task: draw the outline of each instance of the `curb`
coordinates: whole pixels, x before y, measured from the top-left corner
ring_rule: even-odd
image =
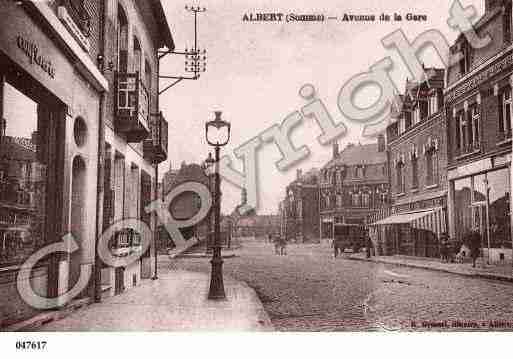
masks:
[[[200,254],[199,253],[197,254],[192,253],[188,254],[187,253],[183,253],[175,256],[174,258],[212,258],[212,255]],[[223,257],[221,258],[234,258],[239,256],[236,254],[225,254],[221,256]]]
[[[244,281],[237,281],[246,287],[251,294],[252,300],[257,308],[256,308],[258,323],[262,326],[261,331],[276,331],[267,312],[264,307],[255,290]]]
[[[30,318],[25,320],[0,329],[0,332],[23,332],[32,331],[44,325],[54,321],[60,320],[83,308],[84,307],[93,303],[93,298],[85,298],[83,299],[75,300],[59,310],[55,310],[47,311],[40,313]]]
[[[415,264],[406,263],[390,262],[382,260],[377,259],[377,260],[355,257],[346,257],[346,259],[357,261],[361,261],[393,265],[421,269],[436,271],[441,272],[463,276],[473,278],[494,280],[508,282],[513,284],[513,277],[506,276],[493,274],[479,273],[464,273],[441,268],[437,268]]]

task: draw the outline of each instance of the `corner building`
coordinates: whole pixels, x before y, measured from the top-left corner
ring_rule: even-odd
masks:
[[[54,297],[67,291],[77,281],[81,266],[93,270],[95,261],[95,238],[98,162],[98,138],[102,97],[109,89],[109,83],[98,68],[96,60],[100,48],[98,40],[101,30],[100,19],[75,2],[67,1],[1,1],[0,8],[2,22],[0,36],[0,328],[37,314],[39,310],[27,304],[19,295],[16,285],[17,278],[31,285],[39,295]],[[50,244],[61,241],[61,237],[71,232],[80,248],[71,254],[53,253],[37,263],[30,273],[20,270],[22,264],[33,254]],[[77,298],[92,296],[91,284]],[[95,10],[100,2],[89,1]]]
[[[30,284],[41,296],[56,297],[74,287],[83,270],[102,274],[91,276],[88,285],[75,299],[92,300],[99,281],[104,295],[118,293],[152,274],[150,251],[139,261],[126,268],[110,268],[98,262],[95,256],[97,236],[113,222],[125,218],[142,218],[154,228],[155,223],[142,209],[155,195],[156,165],[167,158],[167,123],[158,109],[158,49],[162,47],[173,49],[173,43],[160,1],[112,0],[46,0],[40,1],[0,1],[0,15],[3,20],[0,35],[0,328],[38,314],[39,310],[28,305],[20,296],[15,285],[18,277]],[[29,257],[48,245],[60,241],[64,234],[72,234],[80,249],[70,253],[53,253],[37,263],[30,273],[20,271],[21,266]],[[127,228],[114,235],[110,246],[112,250],[140,251],[140,238]]]

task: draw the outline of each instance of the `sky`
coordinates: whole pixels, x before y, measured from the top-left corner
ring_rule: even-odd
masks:
[[[275,124],[279,124],[291,113],[299,109],[307,103],[298,95],[299,88],[308,83],[314,85],[317,95],[325,103],[335,122],[344,121],[349,131],[339,142],[342,149],[347,143],[367,143],[373,140],[362,137],[362,126],[343,117],[337,106],[337,97],[344,84],[354,75],[368,71],[370,66],[389,55],[395,65],[390,75],[398,89],[403,90],[406,78],[411,76],[398,54],[383,47],[381,39],[395,30],[402,29],[410,41],[426,30],[437,29],[445,35],[451,44],[458,34],[447,25],[451,0],[389,0],[385,1],[367,0],[319,0],[315,2],[303,0],[258,1],[238,0],[204,0],[200,3],[184,3],[173,0],[162,0],[175,42],[177,51],[192,47],[194,35],[193,15],[184,9],[185,5],[206,7],[207,11],[198,15],[198,34],[199,48],[207,50],[207,70],[197,81],[183,81],[161,96],[160,105],[169,123],[169,159],[161,166],[161,173],[170,168],[178,169],[183,161],[201,163],[212,149],[206,143],[204,131],[205,122],[214,118],[213,111],[223,111],[223,118],[232,123],[232,138],[221,154],[231,155],[234,168],[242,171],[242,162],[234,156],[233,150]],[[258,153],[259,214],[277,213],[279,201],[284,198],[286,186],[295,178],[297,169],[307,170],[314,167],[320,168],[331,159],[332,146],[322,146],[316,141],[321,131],[314,121],[306,119],[290,133],[293,144],[297,147],[305,145],[310,149],[309,157],[286,171],[279,171],[274,164],[282,157],[275,144],[265,144]],[[427,15],[427,22],[351,23],[342,22],[268,23],[242,22],[243,14],[274,12],[305,14],[322,14],[341,17],[344,13],[356,15],[400,13],[404,18],[407,13]],[[240,189],[225,181],[222,185],[222,211],[229,214],[240,201]],[[161,75],[183,75],[183,56],[173,54],[161,63]],[[378,90],[371,88],[360,93],[354,100],[361,108],[372,104],[380,94]],[[428,49],[421,56],[427,66],[443,66],[434,50]],[[483,14],[484,0],[461,0],[463,6],[475,5],[478,14]]]

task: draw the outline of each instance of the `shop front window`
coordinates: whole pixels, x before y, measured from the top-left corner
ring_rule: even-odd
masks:
[[[489,191],[488,196],[488,205],[490,234],[491,246],[497,248],[504,247],[511,248],[511,232],[510,227],[511,223],[510,218],[510,186],[508,168],[496,171],[487,173],[487,178]]]
[[[511,248],[510,215],[510,178],[508,169],[502,169],[478,175],[455,181],[455,226],[457,239],[463,241],[465,236],[471,231],[477,231],[482,237],[483,245],[487,246],[489,244],[491,248]]]
[[[49,111],[10,84],[6,82],[0,85],[3,104],[3,114],[0,114],[4,124],[0,139],[0,208],[0,266],[16,265],[20,263],[45,244],[46,233],[47,169]]]
[[[455,202],[454,206],[455,210],[455,221],[456,239],[463,242],[463,238],[472,230],[472,221],[473,223],[472,211],[471,178],[465,178],[460,180],[455,181],[455,191],[454,198]]]

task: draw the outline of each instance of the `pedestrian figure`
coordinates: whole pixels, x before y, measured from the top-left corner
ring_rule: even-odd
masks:
[[[449,257],[448,238],[447,233],[444,232],[441,236],[440,239],[440,251],[441,261],[443,262],[447,262],[449,261]]]
[[[286,242],[287,242],[285,237],[283,237],[282,239],[281,237],[280,244],[280,255],[286,255]]]
[[[368,231],[364,231],[364,241],[366,248],[366,258],[370,258],[371,256],[371,250],[372,244]]]
[[[343,253],[343,239],[340,237],[335,237],[333,241],[334,255],[335,259],[338,255]]]
[[[275,254],[278,255],[280,254],[280,237],[282,236],[278,235],[273,238],[274,247],[275,249]]]
[[[475,268],[476,266],[476,261],[479,256],[480,252],[481,244],[481,238],[480,233],[474,230],[470,233],[469,237],[470,255],[472,259],[472,267]]]

